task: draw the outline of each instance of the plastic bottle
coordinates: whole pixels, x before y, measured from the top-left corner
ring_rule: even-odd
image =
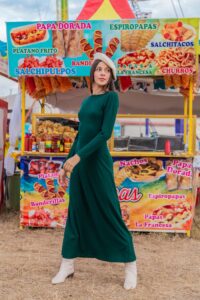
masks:
[[[29,144],[30,136],[31,135],[27,134],[25,136],[25,151],[29,151]]]
[[[36,136],[34,135],[33,134],[31,140],[32,138],[32,151],[35,152],[37,151],[37,147]]]
[[[171,145],[170,140],[166,140],[165,143],[165,154],[168,155],[171,153]]]

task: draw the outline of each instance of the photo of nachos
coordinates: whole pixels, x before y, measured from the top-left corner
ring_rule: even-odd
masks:
[[[162,34],[164,38],[164,39],[174,41],[184,41],[194,38],[195,34],[193,29],[192,28],[187,28],[188,25],[185,25],[180,21],[177,22],[165,24],[162,30]]]
[[[177,226],[178,224],[178,226],[184,223],[189,220],[192,216],[191,212],[192,208],[190,204],[187,202],[179,202],[175,204],[169,204],[161,206],[158,208],[154,210],[152,214],[156,216],[161,216],[162,218],[158,220],[157,221],[157,222],[162,223],[170,223]]]
[[[158,67],[162,74],[164,68],[190,68],[190,73],[192,69],[193,73],[195,70],[195,52],[194,48],[190,47],[188,48],[184,47],[178,47],[176,48],[170,48],[166,50],[161,50],[156,58],[156,63]],[[181,69],[180,72],[181,74]]]
[[[146,49],[142,49],[144,50],[138,50],[134,52],[126,54],[126,55],[118,59],[118,68],[123,70],[125,66],[129,69],[131,70],[134,69],[144,69],[148,67],[154,61],[155,57],[155,53],[153,51]]]
[[[126,166],[120,168],[118,162],[114,162],[114,174],[115,182],[116,186],[120,186],[124,180],[128,179],[127,178],[133,182],[152,182],[157,180],[165,176],[166,172],[167,171],[163,169],[163,163],[161,160],[153,158],[149,158],[147,163],[138,165]]]

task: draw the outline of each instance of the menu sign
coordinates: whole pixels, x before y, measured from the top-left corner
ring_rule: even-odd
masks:
[[[155,19],[135,20],[83,21],[53,22],[20,22],[16,23],[10,22],[7,23],[7,32],[9,63],[9,72],[11,76],[52,76],[56,75],[61,76],[88,76],[95,52],[103,52],[113,60],[117,68],[118,76],[130,76],[148,76],[182,74],[193,74],[196,69],[196,54],[198,50],[198,35],[199,23],[198,19],[188,19]]]

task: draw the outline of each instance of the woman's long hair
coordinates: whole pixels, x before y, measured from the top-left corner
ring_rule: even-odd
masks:
[[[98,59],[94,61],[91,67],[90,74],[90,91],[92,95],[93,93],[93,89],[94,77],[94,73],[99,63],[103,61],[100,60]],[[106,86],[105,85],[105,90],[113,91],[114,89],[114,78],[113,73],[111,67],[110,69],[110,77]]]

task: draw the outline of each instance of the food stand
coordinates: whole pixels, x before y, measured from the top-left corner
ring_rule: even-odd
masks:
[[[3,184],[4,168],[4,154],[6,138],[7,123],[8,103],[0,99],[0,139],[0,208],[2,207],[4,199],[4,188]]]
[[[195,151],[195,117],[193,113],[194,85],[197,71],[198,19],[169,19],[155,20],[80,21],[72,22],[7,23],[8,49],[12,56],[9,60],[9,70],[11,76],[21,76],[22,98],[22,138],[21,161],[22,174],[21,183],[21,226],[48,226],[53,227],[64,226],[67,213],[68,197],[68,187],[61,191],[56,179],[58,172],[75,136],[78,119],[76,115],[46,115],[44,109],[41,115],[33,116],[32,146],[27,140],[31,137],[24,137],[24,123],[25,91],[31,94],[37,99],[43,97],[49,92],[56,92],[55,81],[58,87],[65,88],[64,79],[69,86],[73,76],[88,76],[93,57],[95,52],[103,52],[113,59],[117,66],[119,76],[164,77],[166,86],[179,87],[184,95],[182,115],[151,116],[147,115],[118,115],[116,123],[125,124],[127,119],[141,118],[145,119],[159,118],[178,119],[184,121],[184,133],[182,137],[156,135],[143,137],[134,135],[124,136],[122,132],[117,137],[113,135],[109,142],[109,147],[114,163],[115,180],[124,219],[129,229],[133,231],[160,231],[189,233],[191,228],[195,203],[195,185],[196,175],[192,164]],[[48,139],[47,135],[61,133],[57,128],[61,126],[65,127],[60,129],[70,140],[66,141],[65,153],[58,143],[59,138]],[[50,120],[54,118],[53,125],[45,127],[43,122]],[[64,119],[68,121],[68,125],[57,125],[62,123]],[[43,125],[43,136],[37,137]],[[29,86],[32,79],[35,86]],[[37,90],[39,84],[41,90]]]

